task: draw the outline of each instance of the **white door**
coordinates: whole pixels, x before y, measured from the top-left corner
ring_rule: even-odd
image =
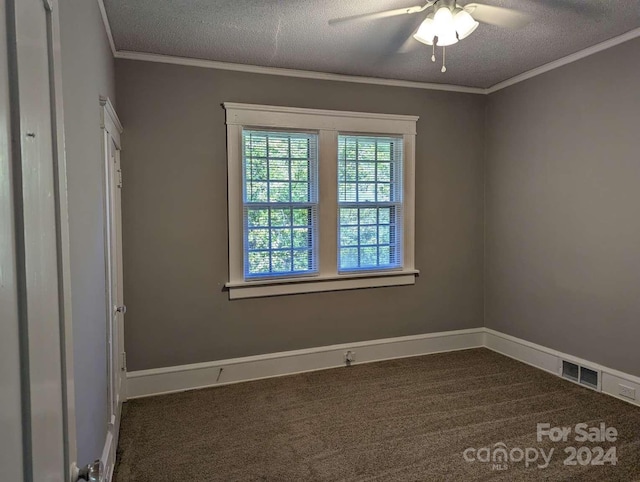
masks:
[[[2,200],[0,226],[2,269],[2,335],[1,339],[2,357],[2,480],[47,481],[66,481],[72,477],[71,463],[76,455],[70,306],[68,233],[61,84],[58,6],[56,0],[2,0],[2,14],[8,22],[0,27],[2,47],[0,70],[9,72],[9,103],[3,105],[0,129],[0,196]],[[5,448],[5,422],[12,441],[21,440],[19,456],[14,445]],[[7,113],[9,104],[11,141],[5,144]],[[16,396],[20,401],[20,414],[15,409]],[[15,458],[5,463],[4,456]],[[6,91],[0,88],[4,100]]]
[[[109,451],[102,456],[109,471],[113,466],[119,430],[120,411],[125,397],[125,385],[126,363],[124,349],[124,317],[126,310],[123,298],[121,200],[122,178],[120,164],[120,137],[122,127],[110,101],[106,98],[101,98],[102,114],[104,166],[105,180],[106,257],[107,288],[108,352],[108,402],[108,441],[105,450]],[[106,474],[108,478],[112,474]]]

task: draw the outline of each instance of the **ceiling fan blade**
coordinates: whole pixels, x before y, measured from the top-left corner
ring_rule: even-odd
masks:
[[[395,44],[396,47],[393,53],[398,54],[407,54],[417,49],[415,48],[424,45],[415,40],[414,36],[419,27],[426,17],[428,12],[424,12],[412,18],[412,21],[407,23],[407,28],[402,31],[403,33],[397,36],[397,41]],[[409,32],[408,35],[404,32]]]
[[[398,49],[397,52],[399,54],[404,54],[409,53],[414,50],[417,46],[421,45],[420,43],[415,40],[413,36],[415,32],[412,32],[412,33],[404,42]]]
[[[331,19],[328,22],[329,25],[333,25],[352,21],[371,20],[386,18],[395,16],[411,14],[420,12],[426,9],[433,2],[428,2],[426,6],[422,5],[397,9],[378,12],[374,12],[344,17]]]
[[[531,19],[529,15],[516,10],[476,3],[472,3],[463,7],[465,11],[471,14],[475,20],[492,25],[514,29],[519,29],[530,23]]]
[[[604,2],[586,2],[583,0],[555,0],[553,6],[570,12],[591,17],[599,18],[610,13],[611,9],[613,8],[610,3]],[[549,3],[545,0],[533,0],[534,2],[541,3]]]

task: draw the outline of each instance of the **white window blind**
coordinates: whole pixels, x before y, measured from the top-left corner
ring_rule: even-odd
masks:
[[[317,273],[317,218],[318,196],[317,181],[318,137],[316,133],[270,131],[243,129],[243,155],[244,273],[245,279],[291,276]]]
[[[403,150],[403,137],[362,136],[364,135],[338,135],[338,179],[339,229],[338,266],[339,272],[393,269],[402,267],[402,248],[403,190],[402,186]]]

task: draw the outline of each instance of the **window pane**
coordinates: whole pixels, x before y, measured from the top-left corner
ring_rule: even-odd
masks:
[[[340,223],[342,226],[353,225],[358,225],[358,209],[353,208],[344,208],[340,210]]]
[[[297,250],[293,252],[293,270],[298,272],[302,271],[306,271],[310,269],[311,253],[307,250]]]
[[[360,227],[360,243],[358,244],[365,245],[373,245],[377,244],[377,227],[375,226]]]
[[[380,246],[379,249],[379,263],[380,265],[384,265],[391,264],[390,251],[390,250],[389,246]]]
[[[279,136],[277,135],[269,135],[268,140],[268,156],[271,158],[289,158],[289,143],[287,138],[283,136]]]
[[[294,271],[298,273],[316,271],[313,234],[315,230],[315,207],[303,208],[247,208],[245,214],[247,219],[246,238],[247,263],[245,273],[246,277],[280,274],[286,274]]]
[[[267,202],[268,198],[268,182],[260,182],[248,181],[246,188],[246,196],[248,202]]]
[[[380,208],[378,211],[379,220],[379,224],[389,224],[390,222],[390,214],[391,208]]]
[[[359,208],[360,218],[360,224],[365,225],[373,225],[377,224],[377,209],[373,208]]]
[[[295,203],[303,202],[309,202],[309,184],[305,182],[296,182],[292,183],[291,194],[291,198],[292,202],[297,202]]]
[[[308,181],[309,179],[308,165],[308,161],[303,161],[293,160],[291,164],[292,168],[292,179],[296,181]]]
[[[269,160],[269,180],[280,180],[289,181],[289,172],[290,160]]]
[[[248,235],[248,246],[250,250],[255,250],[269,248],[270,244],[269,237],[269,229],[250,229]]]
[[[277,251],[271,253],[272,273],[287,273],[292,271],[292,253],[289,251]]]
[[[309,146],[305,139],[295,138],[291,138],[291,158],[301,158],[305,159],[309,157]]]
[[[349,271],[363,269],[382,269],[399,267],[401,258],[401,225],[397,224],[402,218],[402,158],[403,138],[347,135],[338,135],[338,191],[339,213],[339,271]]]
[[[269,225],[269,209],[250,209],[247,211],[248,217],[248,227],[265,227]]]
[[[358,253],[358,248],[342,248],[340,251],[340,258],[341,264],[340,262],[342,268],[359,268]]]
[[[284,209],[271,209],[271,226],[281,226],[285,227],[287,226],[291,226],[292,218],[291,214],[292,210],[288,208]],[[270,210],[259,210],[264,211],[268,214]]]
[[[289,228],[283,228],[279,229],[271,229],[271,247],[275,249],[282,248],[290,248],[292,244],[292,230]]]
[[[360,249],[360,257],[361,267],[376,267],[378,263],[377,254],[377,247],[365,247]]]
[[[311,241],[309,238],[310,234],[310,230],[307,228],[293,228],[293,248],[307,248],[311,246]]]
[[[244,129],[243,136],[244,228],[245,278],[311,273],[317,271],[316,255],[317,211],[317,134],[261,131]]]
[[[267,160],[263,159],[249,158],[245,166],[245,175],[247,180],[260,181],[265,181],[268,179],[267,166]]]
[[[250,252],[248,257],[249,265],[249,272],[255,274],[268,274],[270,271],[270,257],[268,251],[258,251],[254,252]]]
[[[391,202],[391,188],[390,184],[386,184],[378,183],[377,186],[376,201],[381,202]]]
[[[293,209],[294,226],[308,226],[311,224],[310,213],[308,209]]]
[[[290,202],[291,193],[290,192],[291,184],[287,182],[269,182],[269,202],[276,203],[281,202],[286,203]]]
[[[340,242],[341,246],[356,246],[359,244],[358,231],[358,227],[343,227],[340,231]]]

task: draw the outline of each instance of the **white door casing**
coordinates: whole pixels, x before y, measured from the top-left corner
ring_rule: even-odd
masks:
[[[0,440],[0,480],[23,480],[21,387],[19,337],[18,296],[17,292],[15,238],[13,208],[14,210],[12,179],[11,136],[9,110],[2,108],[0,112],[0,299],[0,365]],[[6,20],[6,0],[0,0],[0,57],[0,105],[9,106],[9,88]]]
[[[108,434],[102,459],[105,465],[107,481],[111,476],[115,460],[122,403],[125,399],[125,386],[124,319],[125,312],[123,296],[121,205],[122,178],[120,164],[120,137],[122,126],[109,99],[101,97],[101,126],[103,130],[102,143],[104,162],[105,243],[106,249],[105,255],[107,323],[108,394]]]
[[[5,0],[3,10],[7,15],[11,117],[11,203],[13,207],[14,275],[17,296],[14,303],[18,320],[22,417],[22,480],[60,481],[70,479],[71,461],[75,459],[75,424],[69,278],[69,247],[66,190],[66,169],[64,152],[59,19],[57,0]],[[3,236],[8,232],[3,222]]]

